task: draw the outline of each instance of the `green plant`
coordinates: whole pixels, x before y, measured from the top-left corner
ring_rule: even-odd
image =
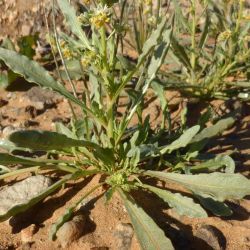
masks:
[[[168,71],[162,71],[159,77],[167,88],[178,88],[185,96],[194,96],[200,98],[217,98],[221,99],[236,98],[244,100],[249,100],[249,64],[250,60],[249,45],[249,14],[244,6],[244,1],[221,1],[207,0],[203,1],[199,0],[193,0],[187,1],[187,8],[181,8],[180,1],[176,0],[173,3],[175,10],[175,16],[176,30],[171,42],[171,52],[166,60],[169,65]]]
[[[94,9],[90,8],[87,12],[77,18],[75,11],[66,0],[59,0],[58,4],[76,38],[54,32],[55,60],[60,55],[72,94],[63,84],[63,76],[57,81],[43,68],[37,63],[11,50],[0,48],[0,57],[14,72],[23,75],[25,79],[56,91],[69,100],[73,115],[70,128],[58,123],[56,127],[57,132],[41,131],[20,131],[12,133],[7,140],[0,140],[0,147],[8,152],[0,154],[1,173],[0,179],[31,172],[57,171],[65,174],[57,182],[25,204],[21,204],[12,208],[5,214],[0,215],[0,222],[27,209],[45,198],[63,186],[67,182],[99,174],[104,177],[103,182],[94,187],[67,210],[52,227],[50,238],[55,239],[57,230],[71,217],[82,200],[95,190],[103,185],[108,185],[106,196],[108,202],[117,191],[124,203],[132,222],[142,249],[174,249],[171,242],[153,220],[135,201],[132,194],[133,190],[145,191],[154,193],[181,214],[193,217],[206,217],[207,214],[202,205],[217,215],[231,215],[231,210],[222,202],[227,199],[240,199],[250,193],[249,180],[240,174],[234,174],[234,161],[228,156],[221,156],[205,161],[197,157],[209,138],[219,134],[235,121],[232,117],[222,119],[210,127],[205,127],[209,115],[204,114],[200,124],[187,129],[184,114],[182,124],[178,131],[172,129],[163,88],[153,81],[165,58],[169,48],[172,34],[172,28],[167,19],[162,17],[143,46],[137,61],[133,66],[120,52],[120,34],[115,28],[118,19],[112,15],[112,7],[115,1],[104,1]],[[161,102],[163,121],[158,129],[152,131],[148,116],[143,120],[144,98],[151,85]],[[146,184],[147,177],[159,178],[165,181],[178,183],[191,192],[200,201],[200,205],[190,198]],[[70,60],[79,65],[84,90],[79,94],[68,70]],[[42,151],[52,155],[64,155],[68,159],[38,158],[29,158],[13,154],[17,151]],[[122,116],[118,116],[122,97],[126,98],[126,109]],[[220,169],[220,172],[203,174],[196,173],[205,170],[209,172]],[[82,25],[90,29],[89,36],[82,30]],[[134,116],[139,121],[133,127],[131,121]],[[22,167],[13,168],[11,164],[17,164]],[[160,172],[163,167],[169,172]],[[189,160],[194,158],[199,164]],[[134,87],[133,79],[137,79]]]

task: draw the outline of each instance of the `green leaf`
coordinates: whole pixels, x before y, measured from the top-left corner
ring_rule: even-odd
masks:
[[[142,186],[154,193],[163,200],[167,203],[168,203],[170,207],[174,208],[179,215],[185,215],[191,217],[203,218],[207,217],[207,214],[205,210],[198,204],[193,201],[193,199],[180,195],[182,194],[176,193],[172,193],[168,191],[164,190],[148,185],[143,184],[145,185]]]
[[[226,155],[219,155],[215,157],[215,158],[202,163],[196,166],[191,167],[190,170],[191,173],[195,173],[205,171],[211,172],[221,168],[225,166],[225,172],[228,173],[234,173],[235,169],[235,163],[233,159],[230,156]]]
[[[4,175],[3,174],[11,172],[11,168],[10,170],[8,167],[1,165],[0,166],[0,175]]]
[[[201,37],[199,43],[199,48],[202,49],[203,49],[206,41],[209,34],[209,30],[211,17],[210,16],[208,11],[206,11],[206,17],[204,26]]]
[[[205,139],[214,137],[221,133],[230,127],[235,123],[235,118],[231,117],[230,117],[223,119],[219,120],[216,124],[204,129],[192,139],[191,143],[197,142],[201,141]]]
[[[1,59],[5,62],[8,67],[12,69],[15,73],[22,75],[27,81],[39,84],[40,85],[47,88],[50,88],[64,96],[79,105],[83,104],[69,92],[66,90],[64,86],[60,84],[42,67],[36,62],[29,59],[25,56],[19,54],[13,51],[1,48],[0,49],[0,59]]]
[[[157,27],[151,34],[149,38],[148,38],[144,44],[142,49],[142,53],[140,55],[138,59],[138,65],[139,65],[143,62],[145,58],[154,48],[158,43],[159,45],[159,40],[161,37],[167,21],[167,17],[164,17],[160,23]]]
[[[68,0],[58,0],[57,2],[70,28],[73,34],[74,34],[82,41],[85,48],[90,49],[91,49],[89,42],[87,37],[82,29],[80,21],[78,21],[74,7],[70,4]]]
[[[178,59],[180,64],[184,66],[188,69],[190,69],[192,68],[187,54],[185,48],[181,45],[179,43],[173,35],[172,37],[171,44],[174,54],[177,58]]]
[[[77,139],[77,138],[71,130],[63,124],[59,122],[58,122],[55,124],[56,130],[57,133],[66,135],[68,138]]]
[[[172,173],[166,173],[155,171],[147,171],[143,173],[152,177],[158,178],[165,181],[170,181],[178,183],[194,193],[204,197],[208,196],[213,198],[219,201],[223,201],[227,199],[240,199],[245,196],[250,194],[250,182],[247,178],[240,174],[215,173],[207,174],[187,175]]]
[[[53,150],[62,150],[67,148],[76,147],[85,147],[98,148],[99,150],[99,146],[91,142],[86,141],[82,140],[76,140],[68,137],[62,134],[56,133],[57,132],[43,131],[29,130],[27,131],[18,131],[13,133],[9,136],[9,140],[14,143],[17,147],[23,147],[28,148],[34,150],[46,150],[44,151]]]
[[[74,80],[78,80],[82,78],[83,74],[81,66],[79,60],[73,59],[74,60],[69,60],[65,61],[66,66],[69,74],[70,78]],[[61,69],[60,72],[61,75],[64,80],[68,80],[67,74],[66,74],[65,70]]]
[[[34,34],[36,35],[30,35],[21,37],[18,41],[18,45],[20,49],[19,53],[26,56],[31,59],[32,59],[35,54],[35,52],[34,45],[35,47],[38,39],[38,34]]]
[[[98,121],[105,127],[106,126],[105,121],[95,115],[84,103],[79,100],[66,89],[63,85],[59,83],[42,67],[34,61],[30,60],[25,56],[20,55],[16,52],[0,48],[0,59],[4,60],[7,66],[11,68],[14,72],[19,74],[23,76],[27,81],[36,83],[44,87],[49,88],[57,92],[71,101],[79,105],[90,117],[94,117]]]
[[[134,200],[130,195],[125,193],[121,190],[119,190],[119,193],[125,205],[127,211],[129,215],[138,239],[143,250],[169,250],[174,249],[174,248],[170,240],[166,237],[164,233],[153,220],[150,216],[146,214],[144,210],[136,204]]]
[[[19,157],[11,155],[4,153],[0,153],[0,164],[15,164],[32,165],[36,165],[40,164],[38,162],[34,160],[34,161],[30,159],[26,159],[22,157]]]
[[[233,212],[232,211],[227,205],[222,202],[216,200],[211,197],[204,197],[197,195],[195,195],[199,200],[202,205],[207,209],[213,213],[214,215],[219,216],[228,216],[232,215]]]
[[[5,38],[5,40],[4,38],[1,44],[1,48],[2,46],[3,48],[15,51],[15,45],[9,38]]]
[[[158,45],[154,52],[154,54],[149,65],[148,70],[148,76],[151,82],[155,77],[155,73],[156,74],[163,63],[168,51],[172,34],[172,28],[170,27],[163,32],[162,37],[162,41],[160,45]]]
[[[171,152],[180,148],[186,147],[191,141],[194,136],[199,132],[200,128],[199,124],[186,130],[177,140],[173,141],[170,145],[166,146],[163,147],[160,151],[161,154],[164,154],[168,152],[171,153]]]
[[[0,153],[0,164],[7,164],[5,165],[14,164],[19,164],[31,166],[43,166],[47,165],[48,166],[54,164],[58,165],[57,166],[62,163],[65,165],[68,162],[65,160],[61,160],[63,161],[57,160],[53,160],[41,158],[33,158],[17,156],[12,155],[5,153]]]
[[[9,85],[8,77],[7,73],[1,72],[0,73],[0,89],[5,88]]]

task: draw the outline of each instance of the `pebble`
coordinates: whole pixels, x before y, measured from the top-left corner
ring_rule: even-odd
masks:
[[[129,250],[131,246],[132,239],[134,232],[132,225],[129,223],[120,223],[116,226],[115,230],[114,235],[116,242],[117,249],[122,250]]]
[[[37,230],[37,226],[35,224],[31,224],[30,226],[26,228],[21,231],[21,239],[22,243],[30,243],[34,241],[33,238],[33,237]]]
[[[0,208],[0,215],[2,215],[6,213],[12,208],[15,206],[20,205],[26,203],[31,199],[35,197],[39,194],[46,190],[51,184],[52,186],[52,181],[50,178],[40,175],[35,175],[37,176],[33,176],[29,177],[22,181],[18,182],[11,186],[7,186],[1,189],[0,192],[0,201],[1,199]]]
[[[58,231],[57,234],[57,239],[62,248],[66,248],[73,242],[81,237],[83,233],[85,224],[86,224],[86,217],[83,215],[76,215],[72,220],[65,223],[64,224]]]
[[[63,97],[56,93],[50,90],[35,86],[36,87],[33,87],[24,94],[24,97],[27,97],[32,104],[32,106],[33,106],[39,110],[42,110],[46,108],[50,108],[54,106],[57,103],[61,102],[63,99]]]

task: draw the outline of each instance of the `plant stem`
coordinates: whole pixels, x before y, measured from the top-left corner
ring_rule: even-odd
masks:
[[[196,31],[196,0],[192,0],[191,7],[192,22],[192,26],[191,33],[192,31],[191,38],[191,63],[192,71],[191,73],[192,77],[192,81],[193,85],[194,85],[196,81],[195,76],[196,60],[196,56],[195,52],[196,48],[196,43],[195,39]]]
[[[0,175],[0,180],[3,179],[14,176],[25,173],[32,172],[37,172],[35,171],[39,170],[40,166],[36,166],[34,167],[30,167],[26,168],[13,171],[10,172],[2,175]]]

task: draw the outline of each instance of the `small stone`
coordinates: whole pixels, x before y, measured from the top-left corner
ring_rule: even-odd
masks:
[[[44,107],[45,108],[50,108],[54,106],[55,106],[55,104],[60,102],[64,99],[60,95],[52,91],[47,89],[43,89],[40,87],[34,86],[36,87],[33,87],[29,90],[26,92],[24,96],[26,96],[32,104],[34,106],[39,106],[42,108],[43,105]]]
[[[15,96],[15,94],[10,92],[7,94],[7,98],[10,99]]]
[[[194,231],[194,236],[206,242],[212,249],[217,250],[221,250],[225,249],[226,241],[224,236],[221,231],[219,231],[216,227],[209,225],[201,225],[195,233]]]
[[[65,223],[64,224],[58,231],[57,234],[57,238],[62,248],[66,248],[67,247],[74,241],[78,239],[82,236],[84,229],[84,228],[86,221],[86,217],[83,215],[76,215],[72,220]]]
[[[128,223],[121,223],[116,226],[116,228],[114,234],[116,241],[117,249],[122,250],[126,250],[130,249],[131,244],[132,240],[132,239],[134,232],[132,225]]]
[[[35,224],[31,224],[30,226],[26,228],[21,231],[21,241],[24,243],[30,243],[34,241],[33,239],[33,235],[35,234],[37,230],[37,226]]]
[[[45,108],[45,106],[43,102],[39,101],[35,102],[34,101],[33,105],[37,110],[41,110],[42,112]]]
[[[36,175],[38,176],[33,176],[29,177],[24,180],[17,183],[11,186],[7,186],[1,189],[0,194],[0,201],[1,199],[0,207],[0,215],[2,215],[6,213],[12,208],[15,206],[20,205],[26,203],[33,198],[44,191],[51,185],[52,185],[52,181],[50,178],[40,175]]]
[[[31,32],[31,26],[24,24],[21,29],[22,35],[25,36],[29,35]]]

